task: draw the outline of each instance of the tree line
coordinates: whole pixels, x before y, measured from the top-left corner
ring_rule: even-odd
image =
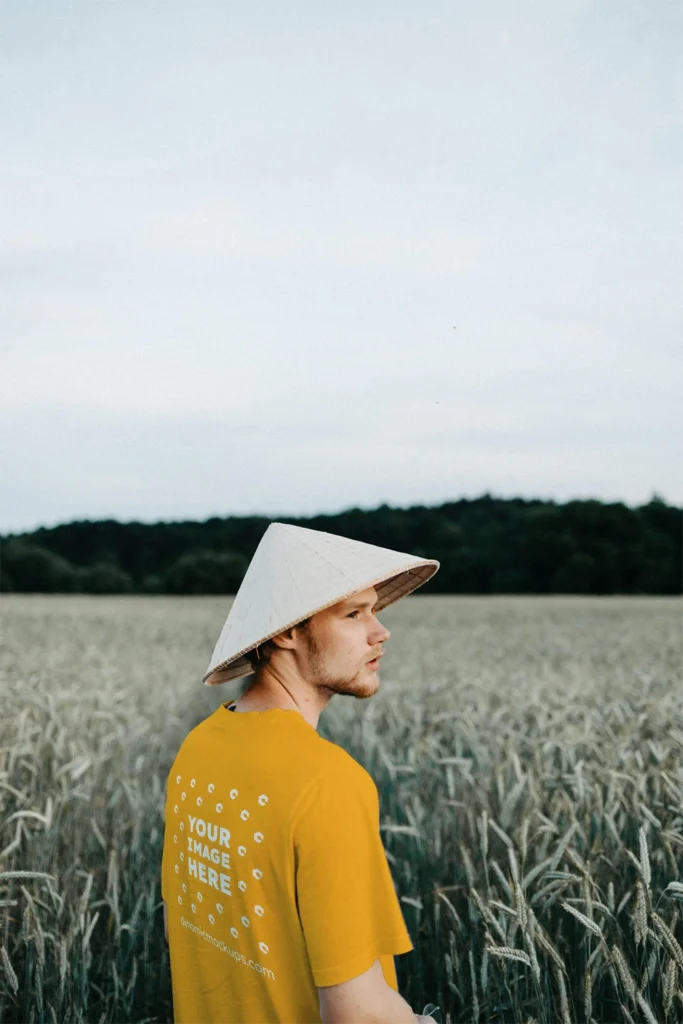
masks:
[[[654,495],[647,504],[632,508],[622,503],[606,503],[593,499],[562,503],[533,499],[501,499],[487,494],[430,507],[393,508],[385,504],[371,511],[354,508],[335,514],[291,518],[275,517],[276,521],[307,527],[440,561],[440,570],[425,587],[432,594],[681,594],[683,590],[683,510]],[[257,546],[271,519],[259,515],[157,523],[83,520],[0,537],[0,592],[34,593],[149,594],[188,595],[235,594]]]

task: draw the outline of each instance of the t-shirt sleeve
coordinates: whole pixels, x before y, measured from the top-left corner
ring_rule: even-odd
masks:
[[[361,766],[343,766],[335,768],[314,781],[304,795],[294,825],[294,837],[297,905],[315,986],[329,986],[349,980],[366,971],[381,954],[402,954],[414,948],[405,924],[379,831],[379,800],[375,782]]]

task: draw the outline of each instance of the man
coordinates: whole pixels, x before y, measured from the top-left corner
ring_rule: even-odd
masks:
[[[335,693],[367,700],[379,690],[379,662],[391,633],[377,620],[376,612],[414,591],[438,570],[439,562],[276,521],[266,529],[235,598],[202,681],[212,686],[253,672],[253,680],[238,699],[224,703],[185,737],[169,774],[166,794],[162,884],[176,1024],[307,1024],[362,1024],[367,1021],[406,1024],[429,1019],[416,1016],[397,990],[394,956],[413,950],[380,837],[378,791],[369,773],[342,748],[317,734],[318,718]]]

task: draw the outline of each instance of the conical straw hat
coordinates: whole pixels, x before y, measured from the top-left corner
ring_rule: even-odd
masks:
[[[253,556],[233,602],[203,679],[205,685],[212,686],[250,674],[254,670],[244,655],[265,641],[318,612],[372,586],[377,588],[377,612],[407,595],[429,580],[440,567],[438,561],[388,549],[325,532],[273,521],[267,528]]]

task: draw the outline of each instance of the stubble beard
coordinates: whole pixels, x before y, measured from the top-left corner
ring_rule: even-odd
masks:
[[[314,637],[310,634],[307,643],[313,677],[316,681],[316,686],[327,693],[328,698],[336,694],[353,696],[359,699],[366,699],[374,695],[377,690],[377,678],[373,673],[365,672],[365,665],[352,676],[341,676],[330,674],[327,669],[327,664],[322,650],[317,644]]]

